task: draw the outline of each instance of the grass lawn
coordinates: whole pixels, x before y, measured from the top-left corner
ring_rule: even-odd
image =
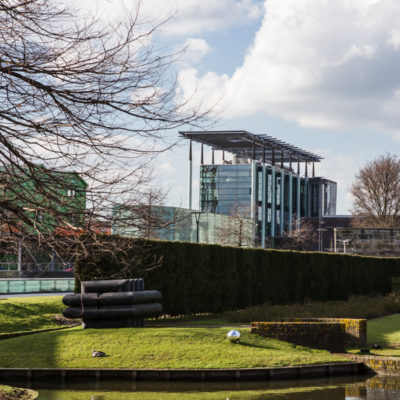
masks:
[[[376,343],[387,344],[400,343],[400,314],[393,314],[385,317],[373,319],[368,321],[367,328],[367,336],[368,334],[367,342],[370,344]]]
[[[225,338],[229,328],[209,328],[203,327],[195,328],[183,327],[104,329],[106,330],[85,330],[78,327],[14,338],[0,341],[0,367],[44,367],[55,368],[59,367],[84,368],[100,367],[109,368],[233,368],[283,366],[345,361],[327,352],[298,346],[250,334],[248,329],[241,329],[242,337],[240,345],[231,343]],[[110,357],[98,358],[91,358],[92,349],[104,351]]]
[[[376,355],[390,357],[395,357],[400,356],[400,313],[369,320],[367,323],[367,342],[370,347],[370,355]],[[382,349],[375,349],[370,346],[375,343],[382,345]],[[359,349],[352,349],[348,351],[357,354],[359,353]]]
[[[12,387],[4,385],[0,385],[0,399],[3,400],[16,400],[14,399],[27,400],[36,399],[38,395],[39,394],[35,391],[27,389]]]
[[[62,303],[62,296],[40,296],[36,297],[16,297],[4,299],[0,299],[0,334],[5,333],[11,333],[31,331],[54,328],[60,327],[54,319],[54,314],[60,314],[65,307]]]

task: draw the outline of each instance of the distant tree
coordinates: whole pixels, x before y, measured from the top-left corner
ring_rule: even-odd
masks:
[[[305,251],[313,249],[316,243],[318,243],[318,232],[316,228],[310,221],[305,218],[297,218],[295,215],[293,219],[292,229],[286,233],[286,234],[283,238],[280,248],[285,249]]]
[[[362,227],[385,228],[400,227],[400,161],[396,155],[386,154],[378,157],[361,168],[355,178],[350,191],[353,197],[353,204],[352,213],[356,218],[356,225]]]
[[[239,247],[246,247],[254,245],[254,232],[255,226],[254,222],[250,217],[250,210],[248,206],[237,202],[235,202],[230,209],[229,214],[230,218],[221,226],[216,229],[217,243]]]
[[[163,238],[163,231],[168,229],[179,220],[179,209],[164,208],[164,203],[167,193],[160,189],[151,189],[147,192],[141,193],[140,198],[135,201],[131,204],[122,204],[117,206],[114,211],[112,223],[115,229],[115,233],[127,236],[146,239],[152,239]]]

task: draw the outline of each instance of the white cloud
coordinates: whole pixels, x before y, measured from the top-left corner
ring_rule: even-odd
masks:
[[[153,25],[166,21],[159,29],[164,35],[195,35],[207,32],[213,32],[225,29],[235,24],[245,24],[253,21],[261,17],[263,12],[263,6],[260,0],[151,0],[141,1],[139,8],[140,22],[145,21]],[[87,0],[84,2],[77,0],[72,0],[82,11],[90,14],[96,11],[98,16],[108,20],[121,17],[127,11],[134,13],[139,2],[135,0]]]
[[[389,45],[390,43],[394,48],[396,50],[398,50],[400,46],[400,31],[396,29],[393,29],[390,33],[388,41]]]
[[[197,35],[206,32],[210,32],[219,31],[235,24],[244,24],[255,20],[262,16],[263,7],[259,0],[175,0],[171,1],[159,0],[147,0],[141,4],[144,15],[154,17],[156,9],[160,18],[164,18],[167,16],[173,16],[169,22],[162,28],[163,33],[170,35]]]
[[[400,15],[400,2],[392,0],[268,0],[265,3],[265,16],[261,27],[241,66],[230,77],[209,72],[200,77],[195,69],[180,72],[179,79],[181,87],[180,94],[189,98],[197,88],[194,100],[208,106],[224,96],[217,109],[227,118],[240,117],[262,112],[298,122],[302,126],[327,128],[356,127],[366,127],[397,131],[400,122],[399,101],[400,75],[397,70],[400,63],[400,33],[398,26]]]
[[[211,49],[207,42],[203,39],[199,38],[189,38],[184,42],[183,48],[185,51],[184,55],[181,57],[180,61],[191,63],[196,63],[202,59],[206,55],[211,51]]]

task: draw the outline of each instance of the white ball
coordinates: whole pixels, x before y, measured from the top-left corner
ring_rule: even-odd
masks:
[[[232,330],[228,332],[227,337],[230,342],[235,343],[239,343],[240,341],[241,334],[240,333],[238,330]]]

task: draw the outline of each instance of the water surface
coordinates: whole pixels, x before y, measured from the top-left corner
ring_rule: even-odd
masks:
[[[39,400],[115,400],[119,399],[130,400],[215,400],[352,400],[366,399],[371,400],[400,400],[400,376],[380,377],[376,376],[368,379],[360,377],[356,378],[330,378],[314,380],[271,382],[209,383],[190,383],[130,382],[100,382],[93,384],[69,382],[61,388],[57,383],[44,385],[36,383],[30,387],[39,391]]]

